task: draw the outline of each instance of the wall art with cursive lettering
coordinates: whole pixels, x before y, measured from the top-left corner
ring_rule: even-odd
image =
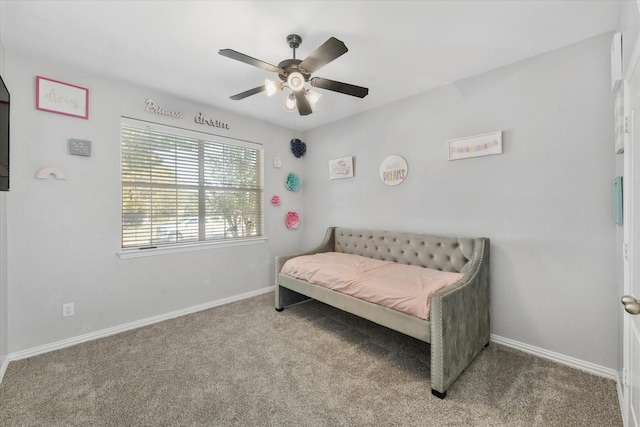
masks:
[[[380,178],[384,184],[391,186],[399,185],[407,178],[408,172],[408,166],[406,160],[402,157],[398,155],[391,155],[384,159],[379,170]]]
[[[167,109],[158,105],[151,99],[147,99],[145,102],[146,104],[145,111],[160,115],[176,118],[182,119],[185,115],[181,112]]]
[[[329,178],[332,180],[337,179],[350,178],[354,178],[353,163],[353,157],[349,156],[350,157],[346,157],[330,160],[329,161]]]
[[[202,113],[198,113],[198,114],[194,119],[195,123],[207,125],[213,127],[225,129],[229,129],[229,124],[225,122],[223,122],[214,118],[208,118],[204,117]]]
[[[89,109],[89,93],[88,89],[78,86],[39,76],[36,76],[36,109],[80,118],[88,119]]]

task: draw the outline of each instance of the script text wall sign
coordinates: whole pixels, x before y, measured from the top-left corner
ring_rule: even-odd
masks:
[[[182,112],[170,110],[156,105],[154,101],[150,99],[146,99],[146,104],[145,111],[157,114],[175,118],[182,118],[185,116]]]
[[[49,112],[81,118],[88,119],[88,113],[89,93],[88,89],[78,86],[39,76],[36,76],[36,109]]]
[[[346,157],[330,160],[329,163],[329,176],[331,180],[336,179],[351,178],[354,176],[353,165],[353,156],[348,156],[350,157]]]
[[[406,178],[408,174],[408,166],[406,161],[403,157],[396,155],[392,155],[383,160],[379,170],[380,178],[384,184],[393,186],[401,184]]]
[[[205,124],[213,127],[225,129],[229,129],[230,128],[228,123],[223,122],[214,118],[205,118],[202,113],[198,113],[198,116],[195,117],[195,122],[199,124]]]

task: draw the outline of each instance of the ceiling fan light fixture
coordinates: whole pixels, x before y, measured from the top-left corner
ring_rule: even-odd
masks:
[[[286,111],[293,112],[297,110],[302,117],[311,114],[315,105],[319,101],[320,95],[305,86],[327,90],[360,98],[364,98],[369,92],[368,88],[318,77],[312,77],[312,74],[344,54],[348,51],[346,44],[332,36],[303,60],[296,59],[296,50],[302,42],[302,37],[296,34],[290,34],[287,38],[287,42],[293,50],[293,58],[286,59],[279,62],[277,66],[252,57],[231,49],[220,49],[219,54],[234,60],[277,74],[279,80],[273,81],[266,79],[264,84],[229,97],[233,100],[240,100],[265,91],[269,97],[286,87],[289,89],[284,107]]]
[[[319,100],[322,95],[322,94],[312,90],[308,90],[305,95],[310,104],[311,107],[315,107],[316,104]]]
[[[303,75],[299,72],[295,71],[295,72],[290,73],[287,78],[287,82],[289,87],[294,91],[299,91],[304,88],[305,79]]]
[[[271,96],[278,92],[282,90],[282,83],[267,79],[265,81],[265,89],[267,96]]]
[[[294,112],[296,108],[296,102],[293,93],[290,93],[285,102],[284,107],[285,111],[290,112]]]

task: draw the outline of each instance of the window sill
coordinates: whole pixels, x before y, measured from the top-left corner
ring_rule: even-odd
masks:
[[[265,243],[268,239],[265,237],[258,237],[256,238],[219,241],[211,241],[185,244],[167,245],[155,247],[143,248],[122,249],[117,251],[117,255],[122,259],[134,258],[186,252],[205,250],[228,247],[250,245]]]

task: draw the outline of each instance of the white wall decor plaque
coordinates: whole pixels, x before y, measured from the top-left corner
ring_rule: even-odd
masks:
[[[453,160],[498,154],[502,154],[502,135],[501,130],[497,132],[490,133],[474,136],[451,140],[448,141],[448,159]]]
[[[351,178],[354,176],[353,169],[353,157],[349,156],[350,157],[346,157],[330,160],[329,163],[329,171],[330,179],[334,179]]]
[[[622,41],[622,33],[619,32],[614,34],[611,47],[611,77],[612,91],[614,92],[618,90],[621,84],[623,77],[623,70]]]
[[[616,94],[615,109],[614,117],[615,115],[615,153],[620,154],[624,153],[625,138],[630,134],[626,132],[627,122],[624,109],[624,85],[621,85]]]
[[[380,178],[384,184],[392,186],[401,184],[406,178],[408,174],[408,167],[407,163],[403,157],[396,155],[391,155],[383,160],[379,170]]]

